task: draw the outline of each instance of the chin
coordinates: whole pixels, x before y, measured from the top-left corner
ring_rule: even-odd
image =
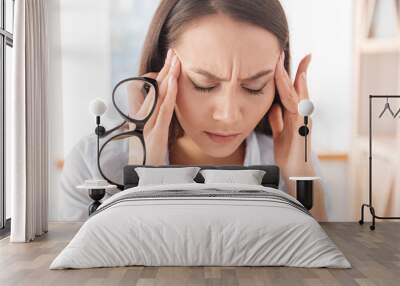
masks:
[[[219,150],[212,148],[208,148],[205,150],[206,149],[202,149],[204,153],[205,153],[210,156],[216,158],[224,158],[229,156],[233,154],[231,153],[234,153],[236,149],[228,148],[230,149],[226,148],[223,150]]]

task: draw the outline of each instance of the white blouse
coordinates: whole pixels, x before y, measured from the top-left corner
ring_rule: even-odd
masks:
[[[57,196],[58,200],[57,210],[60,210],[59,219],[67,221],[84,221],[88,216],[88,207],[92,201],[89,197],[87,190],[78,190],[76,186],[83,184],[85,180],[101,177],[97,167],[97,159],[96,155],[97,145],[96,137],[94,134],[82,138],[73,148],[65,160],[63,171],[61,175],[59,192]],[[244,166],[255,165],[275,165],[273,150],[273,139],[269,136],[253,131],[246,139]],[[128,148],[127,139],[113,145],[112,148],[105,148],[102,154],[102,160],[108,163],[108,167],[116,171],[115,176],[118,176],[122,183],[122,168],[128,164]],[[317,176],[320,176],[321,170],[319,161],[316,155],[312,152],[310,158]],[[279,189],[287,192],[287,185],[280,174]],[[165,161],[165,165],[169,165],[169,155],[167,151]],[[106,140],[107,139],[101,139],[100,144]]]

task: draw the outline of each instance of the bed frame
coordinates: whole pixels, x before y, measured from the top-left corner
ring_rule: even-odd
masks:
[[[279,188],[280,175],[279,174],[279,167],[274,165],[253,165],[249,166],[235,165],[211,166],[213,165],[160,165],[162,166],[144,165],[148,168],[166,168],[189,167],[199,167],[202,169],[209,169],[232,170],[243,170],[254,169],[267,171],[262,180],[262,185],[266,187],[271,187],[277,189]],[[135,170],[136,167],[144,167],[143,165],[128,165],[124,167],[123,178],[124,189],[126,189],[138,186],[139,177]],[[93,201],[90,205],[88,210],[90,216],[101,204],[100,200],[104,197],[105,193],[105,189],[89,189],[89,196]],[[204,183],[204,178],[199,172],[194,179],[195,182],[200,183]]]
[[[266,187],[271,187],[279,190],[280,172],[279,167],[275,165],[253,165],[249,166],[237,165],[225,165],[221,166],[201,165],[172,165],[156,166],[146,165],[146,167],[153,168],[158,168],[163,167],[163,168],[186,167],[199,167],[202,169],[210,169],[233,170],[243,170],[254,169],[267,171],[262,180],[262,185]],[[296,181],[296,198],[306,209],[311,210],[313,206],[313,183],[312,179],[317,177],[311,177],[307,178],[303,177],[293,177]],[[143,165],[129,165],[124,168],[123,180],[125,189],[138,186],[139,178],[135,170],[136,167],[143,167]],[[199,172],[194,179],[195,182],[200,183],[204,183],[204,178]]]

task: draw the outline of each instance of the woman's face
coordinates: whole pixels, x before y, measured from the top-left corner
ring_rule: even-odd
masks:
[[[231,155],[254,129],[271,106],[275,95],[275,83],[274,79],[275,69],[281,50],[277,39],[273,34],[262,28],[242,22],[235,21],[227,16],[219,14],[201,18],[188,25],[173,48],[176,52],[181,62],[181,73],[179,79],[179,89],[177,97],[175,110],[178,120],[184,131],[184,138],[189,138],[205,153],[213,157],[225,157]],[[210,133],[227,135],[236,134],[238,135],[226,137],[214,136]]]

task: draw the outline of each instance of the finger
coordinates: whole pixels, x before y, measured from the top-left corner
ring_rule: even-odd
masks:
[[[307,77],[306,72],[303,72],[300,76],[298,86],[298,93],[300,100],[307,99],[309,99],[309,94],[308,90]]]
[[[172,57],[173,56],[171,48],[170,50],[169,48],[165,62],[163,67],[156,78],[159,84],[162,82],[168,73],[170,68]]]
[[[180,62],[176,60],[176,62],[168,76],[168,83],[167,94],[159,112],[155,128],[168,132],[175,106],[177,93],[178,93],[178,80],[180,72]]]
[[[171,71],[171,70],[174,66],[175,65],[177,60],[178,60],[176,56],[173,52],[174,51],[170,50],[170,59],[168,65],[168,70],[164,70],[167,72],[163,77],[159,77],[160,79],[159,88],[159,92],[158,107],[161,105],[164,100],[166,94],[168,83],[168,75]]]
[[[167,94],[168,82],[168,76],[165,76],[160,86],[159,91],[159,97],[158,95],[157,103],[152,116],[151,116],[149,120],[146,124],[149,128],[153,128],[157,120],[158,114],[162,105]],[[173,70],[178,61],[176,56],[173,56],[173,58],[171,62],[169,73]]]
[[[279,95],[284,106],[289,112],[293,113],[297,113],[297,106],[299,99],[296,91],[287,72],[284,67],[284,53],[282,53],[280,59],[277,64],[276,69],[275,75],[276,87],[277,85]]]
[[[271,108],[268,119],[272,130],[273,135],[272,133],[273,138],[276,138],[282,132],[284,125],[282,111],[280,105],[275,103]]]
[[[129,114],[132,115],[139,112],[140,106],[142,106],[143,98],[137,94],[140,85],[140,81],[134,80],[132,81],[128,81],[127,84],[127,93],[129,108]]]
[[[141,103],[139,112],[136,114],[134,118],[140,119],[144,119],[150,112],[152,107],[153,107],[155,99],[155,89],[153,88],[151,88],[147,94],[141,94],[140,96],[136,96],[141,98],[142,103]],[[140,92],[145,92],[145,90],[141,89],[143,90],[137,91]],[[143,98],[145,98],[144,102],[143,103]]]
[[[129,102],[129,112],[130,116],[133,112],[134,115],[133,118],[143,118],[142,114],[144,112],[142,111],[140,109],[138,113],[134,113],[134,111],[132,107],[131,102],[127,101]],[[156,79],[159,73],[155,72],[148,72],[150,73],[143,74],[142,77],[146,77],[154,79]],[[129,123],[129,129],[135,129],[136,127],[134,123]],[[142,108],[146,108],[143,104]],[[150,97],[146,97],[146,99],[149,98],[150,100]],[[151,103],[149,102],[148,102],[149,104]]]
[[[144,86],[148,84],[139,80],[127,81],[127,87],[126,87],[129,107],[128,110],[128,115],[132,118],[137,119],[141,119],[145,118],[150,111],[154,103],[155,97],[155,92],[154,88],[147,90]],[[149,74],[145,75],[148,76]]]
[[[301,100],[302,99],[308,98],[308,91],[306,81],[306,77],[309,65],[311,61],[311,54],[310,54],[306,56],[305,56],[300,63],[297,71],[295,80],[294,85],[297,92]]]
[[[168,78],[167,80],[168,74],[170,71],[171,73],[171,68],[175,66],[176,62],[179,61],[180,63],[180,59],[179,57],[174,49],[170,49],[169,51],[170,55],[169,66],[170,67],[167,74],[163,77],[163,81],[160,85],[161,104],[164,99],[166,94],[168,83]],[[181,66],[180,67],[181,69]]]
[[[311,54],[309,54],[303,58],[300,62],[297,70],[295,79],[294,84],[296,88],[297,85],[297,81],[298,83],[301,79],[300,77],[303,72],[307,72],[308,68],[312,58]]]

